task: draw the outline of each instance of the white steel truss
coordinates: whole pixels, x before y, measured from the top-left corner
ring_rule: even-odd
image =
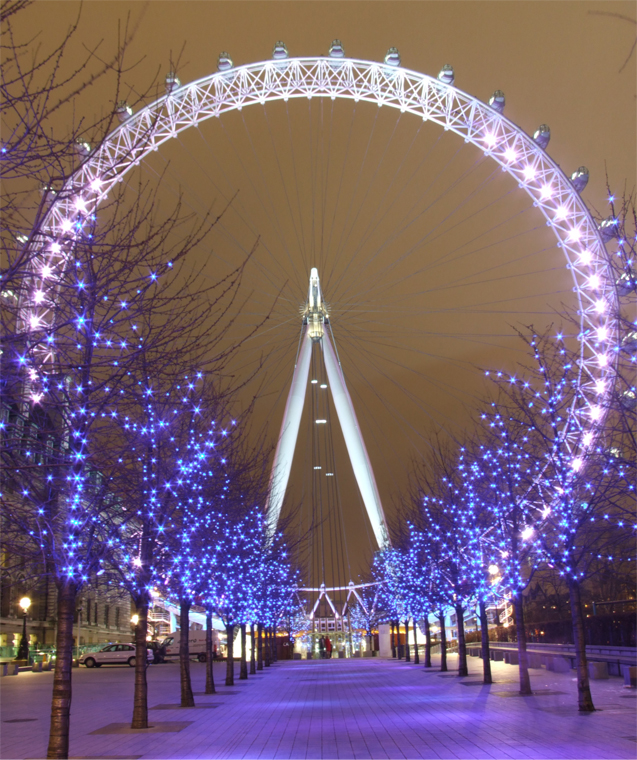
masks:
[[[379,591],[383,584],[382,582],[377,582],[356,584],[351,580],[347,586],[331,587],[327,587],[323,583],[317,588],[304,587],[295,589],[295,593],[300,596],[306,594],[315,593],[319,594],[311,610],[308,614],[310,621],[314,618],[319,607],[321,600],[325,599],[334,614],[335,619],[344,618],[347,614],[352,596],[359,602],[365,614],[371,616],[375,613],[378,605]],[[370,607],[366,604],[359,591],[368,588],[376,588],[376,592],[374,596]],[[330,594],[347,591],[346,599],[341,609],[337,609],[336,605]]]

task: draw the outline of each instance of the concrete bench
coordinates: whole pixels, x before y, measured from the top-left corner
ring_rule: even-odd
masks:
[[[589,678],[592,680],[600,680],[609,679],[608,666],[607,662],[588,662],[588,666]]]
[[[512,665],[519,665],[519,654],[517,650],[504,651],[504,660],[507,664]]]
[[[0,663],[0,677],[18,675],[19,671],[19,664],[10,662],[8,663]]]
[[[637,688],[637,666],[632,666],[626,665],[622,667],[624,682],[624,686],[628,688]]]
[[[571,659],[566,657],[560,656],[552,656],[547,658],[547,669],[552,672],[569,672],[571,669]]]

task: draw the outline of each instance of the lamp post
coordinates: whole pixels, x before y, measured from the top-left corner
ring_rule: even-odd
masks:
[[[23,631],[17,655],[15,659],[28,661],[29,655],[29,647],[27,637],[27,612],[31,604],[31,599],[26,596],[20,599],[19,604],[23,611]]]

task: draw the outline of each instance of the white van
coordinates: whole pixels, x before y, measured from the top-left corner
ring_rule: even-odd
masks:
[[[191,630],[188,637],[189,643],[189,653],[191,658],[196,657],[201,663],[206,661],[206,630]],[[162,647],[165,651],[164,657],[166,661],[171,661],[179,658],[179,654],[181,638],[181,631],[176,631],[169,634],[162,642]],[[221,650],[218,630],[212,630],[212,637],[213,653],[216,648],[217,656],[221,656]]]

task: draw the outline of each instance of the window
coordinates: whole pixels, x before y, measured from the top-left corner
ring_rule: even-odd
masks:
[[[94,617],[94,625],[98,625],[98,605],[95,601],[93,613]]]
[[[120,608],[116,606],[115,613],[115,627],[119,629],[120,623]]]
[[[45,453],[46,461],[49,462],[52,460],[54,451],[55,440],[52,436],[48,436],[46,442],[46,448]]]
[[[89,598],[86,603],[86,620],[88,624],[90,624],[91,618],[91,601]]]
[[[109,627],[109,622],[110,610],[109,605],[105,605],[104,610],[104,623],[105,627]]]

